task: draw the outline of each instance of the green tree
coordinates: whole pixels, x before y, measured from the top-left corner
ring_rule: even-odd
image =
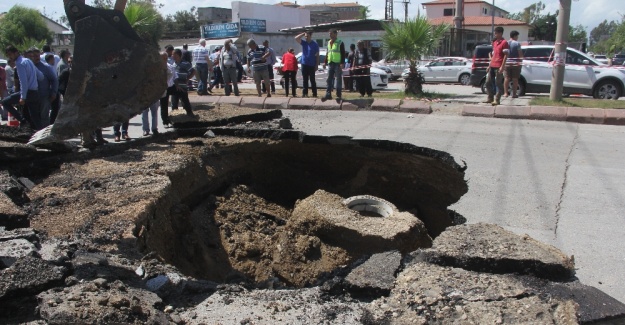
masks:
[[[537,17],[535,21],[531,25],[530,36],[533,36],[535,40],[539,40],[550,41],[554,42],[556,37],[557,27],[557,21],[558,11],[554,14],[547,14]]]
[[[144,41],[158,46],[158,42],[162,36],[164,28],[163,19],[159,12],[156,9],[153,3],[140,1],[132,1],[125,7],[124,14],[131,26]]]
[[[173,16],[174,25],[175,31],[182,31],[199,30],[200,26],[197,15],[196,8],[192,7],[190,11],[177,11]]]
[[[405,93],[409,95],[418,95],[422,93],[422,87],[423,79],[417,68],[417,64],[421,57],[426,55],[433,54],[438,47],[444,34],[450,27],[444,24],[435,26],[431,25],[426,16],[419,16],[404,23],[398,23],[382,24],[386,32],[382,37],[383,47],[389,58],[393,60],[402,59],[408,60],[410,72],[408,76],[404,81],[405,85]]]
[[[586,42],[588,38],[587,35],[585,28],[583,25],[580,24],[576,26],[569,26],[569,32],[568,41],[571,42]]]
[[[540,1],[527,7],[523,11],[516,13],[510,14],[508,18],[520,21],[524,21],[528,24],[533,25],[539,18],[543,16],[542,12],[545,8],[545,4]]]
[[[361,6],[359,9],[359,14],[358,19],[368,19],[370,15],[370,6]]]
[[[34,46],[51,43],[53,38],[52,33],[47,27],[44,20],[39,11],[19,5],[14,5],[0,20],[0,46],[3,50],[7,45],[13,45],[22,50]]]
[[[612,21],[608,22],[609,21],[605,20],[590,31],[589,45],[592,46],[602,41],[606,40],[614,33],[618,26],[617,22]]]
[[[98,8],[108,9],[112,9],[114,6],[114,4],[112,0],[93,0],[93,2],[92,6]]]

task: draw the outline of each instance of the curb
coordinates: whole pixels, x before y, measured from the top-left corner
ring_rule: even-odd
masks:
[[[526,119],[537,120],[562,121],[586,124],[619,125],[625,125],[625,109],[607,109],[591,108],[569,107],[543,106],[514,106],[500,105],[495,107],[490,105],[463,105],[462,116],[503,118],[512,119]]]
[[[383,99],[352,99],[339,101],[335,100],[323,100],[315,98],[287,97],[265,97],[245,96],[241,97],[233,96],[202,96],[193,98],[193,102],[201,104],[212,103],[216,105],[226,104],[256,108],[260,109],[329,110],[356,111],[365,110],[408,113],[425,114],[432,114],[432,103],[415,100]],[[496,106],[488,105],[465,104],[462,109],[461,116],[493,118],[541,120],[552,121],[562,121],[586,124],[619,125],[625,126],[625,109],[610,109],[588,108],[556,106],[523,106],[501,105]]]
[[[428,114],[432,113],[431,103],[413,100],[385,99],[352,99],[337,101],[339,100],[324,100],[316,98],[286,97],[269,97],[243,96],[202,96],[200,97],[193,97],[192,103],[203,104],[213,104],[218,106],[228,104],[238,106],[243,106],[260,109],[291,109],[296,110],[300,109],[311,110],[332,110],[355,111],[362,110],[385,111],[391,111],[422,114]]]

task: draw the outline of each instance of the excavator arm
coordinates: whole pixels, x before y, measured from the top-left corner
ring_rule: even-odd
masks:
[[[127,0],[116,1],[115,9],[94,8],[85,4],[84,0],[64,0],[66,14],[71,27],[75,35],[75,42],[72,68],[63,102],[55,123],[34,134],[29,143],[34,145],[60,141],[74,137],[81,133],[123,122],[138,114],[161,97],[166,88],[166,68],[156,46],[143,41],[132,28],[123,13]]]

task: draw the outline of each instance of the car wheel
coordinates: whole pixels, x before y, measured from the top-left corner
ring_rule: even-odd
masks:
[[[485,82],[485,78],[483,79],[482,80],[480,84],[480,88],[483,94],[486,94],[487,93],[486,88]]]
[[[525,94],[525,85],[523,81],[519,79],[518,84],[518,88],[517,95],[522,96],[526,95]],[[513,84],[511,80],[508,86],[508,94],[512,95],[512,88]]]
[[[619,84],[615,81],[611,80],[606,80],[599,83],[595,88],[593,93],[593,97],[597,99],[610,99],[617,100],[621,95],[621,88]]]
[[[470,74],[464,73],[466,74],[461,74],[458,81],[459,81],[460,84],[465,85],[465,86],[470,84]]]

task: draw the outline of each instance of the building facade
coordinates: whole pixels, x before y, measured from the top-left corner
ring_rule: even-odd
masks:
[[[445,36],[437,54],[443,56],[460,56],[471,57],[476,46],[482,44],[490,44],[492,37],[492,31],[494,27],[499,26],[504,27],[504,37],[508,39],[510,31],[515,30],[519,32],[519,41],[523,42],[528,40],[530,27],[527,23],[507,18],[509,12],[482,0],[463,0],[461,18],[462,16],[462,28],[458,29],[454,28],[454,19],[456,15],[456,1],[452,0],[434,0],[423,4],[427,17],[431,24],[436,25],[446,24],[450,26],[450,30]]]

